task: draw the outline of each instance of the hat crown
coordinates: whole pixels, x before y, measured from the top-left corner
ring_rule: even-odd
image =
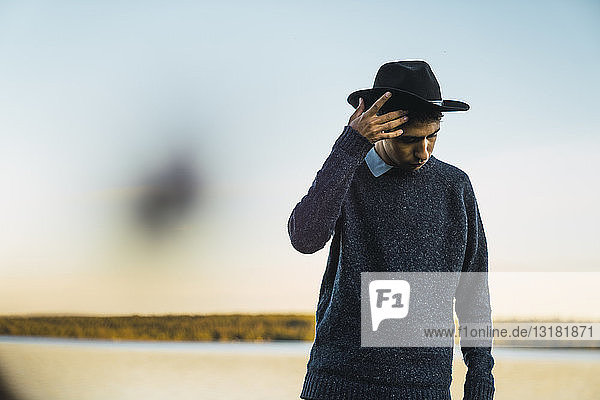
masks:
[[[425,61],[414,60],[416,61],[400,61],[390,62],[381,66],[375,78],[373,88],[393,88],[412,93],[428,100],[441,100],[441,92],[439,84],[430,67]]]
[[[405,60],[389,62],[380,67],[376,75],[373,88],[356,90],[349,95],[346,101],[356,109],[362,97],[366,109],[370,108],[387,91],[392,92],[392,97],[382,105],[377,113],[384,114],[391,111],[401,110],[434,110],[443,112],[452,111],[467,111],[471,107],[465,102],[456,100],[442,99],[440,87],[438,82],[430,67],[424,60]]]

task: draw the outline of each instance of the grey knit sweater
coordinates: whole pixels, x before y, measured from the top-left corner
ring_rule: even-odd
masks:
[[[406,272],[434,272],[487,271],[487,247],[484,232],[472,186],[467,175],[459,169],[433,157],[420,169],[408,172],[395,168],[376,174],[370,170],[364,158],[374,146],[355,130],[346,125],[306,194],[295,207],[288,221],[288,231],[293,247],[301,253],[310,254],[322,249],[332,236],[328,259],[320,290],[316,313],[316,331],[301,395],[302,399],[358,399],[449,400],[452,365],[452,347],[360,347],[360,272],[393,271],[401,265]],[[462,347],[463,358],[468,368],[464,390],[464,399],[493,399],[494,379],[491,372],[494,362],[489,347]],[[481,303],[478,308],[490,312],[488,292],[481,298],[472,300]],[[461,317],[457,298],[457,315]]]

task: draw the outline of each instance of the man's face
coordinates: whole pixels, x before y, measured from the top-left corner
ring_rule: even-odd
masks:
[[[400,136],[381,140],[380,148],[378,152],[384,161],[405,170],[416,170],[422,167],[429,159],[433,151],[438,131],[440,130],[440,121],[432,122],[419,122],[399,126],[405,132]]]

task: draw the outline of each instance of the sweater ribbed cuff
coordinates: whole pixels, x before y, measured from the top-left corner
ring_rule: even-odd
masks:
[[[495,392],[494,384],[484,380],[480,380],[475,382],[471,381],[466,381],[464,387],[464,395],[463,400],[492,400]]]
[[[363,136],[349,125],[344,127],[343,131],[334,144],[333,149],[339,148],[350,155],[362,159],[364,158],[373,145],[368,139]]]

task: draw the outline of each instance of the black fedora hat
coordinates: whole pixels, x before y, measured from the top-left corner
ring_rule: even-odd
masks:
[[[382,65],[378,71],[372,88],[359,90],[350,94],[347,100],[355,109],[358,105],[361,96],[367,109],[380,97],[387,91],[392,92],[392,96],[380,109],[379,114],[401,109],[408,110],[435,110],[443,112],[454,111],[466,111],[470,108],[468,104],[457,100],[443,100],[438,82],[430,67],[425,61],[416,60],[408,61],[394,61]]]

